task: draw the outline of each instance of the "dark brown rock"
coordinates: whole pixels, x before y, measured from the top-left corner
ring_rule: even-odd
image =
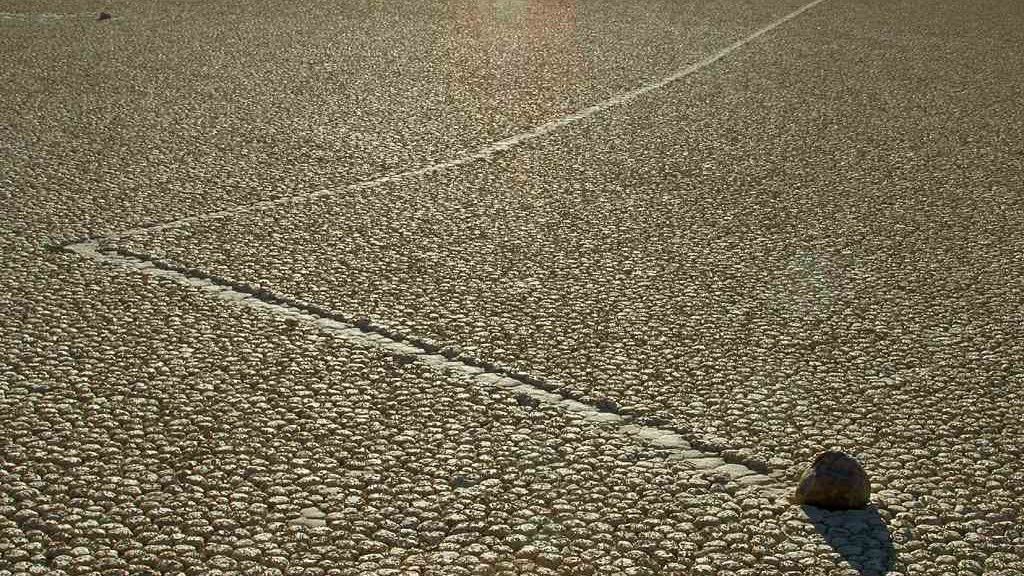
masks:
[[[870,481],[865,471],[857,460],[843,452],[827,451],[817,455],[810,467],[802,476],[793,498],[794,503],[815,506],[832,510],[860,509],[866,506],[870,498]]]
[[[111,19],[112,15],[106,12],[100,12],[98,15],[97,20],[101,21]]]

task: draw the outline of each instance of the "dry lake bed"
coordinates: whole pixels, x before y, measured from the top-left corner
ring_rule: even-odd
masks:
[[[1018,575],[1024,572],[1024,5],[1017,0],[635,0],[0,1],[0,575],[276,575]],[[789,502],[804,469],[824,449],[852,454],[871,477],[870,504],[859,511],[831,511]]]

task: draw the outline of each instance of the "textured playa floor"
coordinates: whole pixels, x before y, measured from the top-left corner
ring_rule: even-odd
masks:
[[[1024,51],[1024,4],[992,0],[953,6],[937,0],[804,2],[545,0],[385,2],[0,2],[0,574],[1024,574],[1024,417]],[[786,503],[798,472],[818,450],[836,447],[858,456],[875,482],[872,507],[839,514]]]

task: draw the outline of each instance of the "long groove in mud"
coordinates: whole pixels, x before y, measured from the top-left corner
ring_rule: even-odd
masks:
[[[699,439],[690,437],[667,427],[640,424],[631,416],[614,407],[584,403],[540,379],[516,373],[497,365],[440,352],[435,345],[411,336],[394,334],[385,327],[366,321],[355,321],[313,304],[276,295],[268,291],[221,279],[162,260],[154,261],[146,256],[125,251],[102,249],[97,241],[66,245],[65,250],[100,263],[133,270],[144,275],[166,278],[179,284],[198,288],[221,300],[256,309],[291,321],[311,324],[334,336],[363,345],[371,346],[391,354],[426,364],[436,370],[470,379],[476,384],[501,389],[514,396],[525,406],[550,406],[578,414],[586,421],[617,427],[620,433],[635,438],[668,460],[682,461],[693,468],[726,475],[740,484],[778,490],[780,476],[727,453],[706,448]]]
[[[372,188],[403,179],[445,170],[490,157],[616,106],[621,105],[700,71],[826,0],[813,0],[702,59],[663,77],[580,110],[482,147],[478,150],[450,160],[358,183],[262,201],[164,222],[135,227],[101,237],[81,238],[53,247],[71,252],[98,262],[132,269],[147,275],[167,278],[180,284],[204,289],[217,298],[301,322],[308,322],[331,334],[423,362],[436,369],[473,379],[477,384],[506,389],[524,404],[553,406],[580,414],[585,420],[617,426],[621,433],[637,438],[670,459],[687,461],[693,467],[718,472],[746,485],[758,485],[778,491],[782,473],[770,473],[766,465],[732,451],[717,449],[695,437],[684,437],[684,433],[662,426],[641,424],[612,403],[584,403],[565,390],[538,378],[478,359],[439,353],[438,347],[427,340],[396,333],[381,325],[347,318],[317,305],[276,295],[269,291],[222,279],[166,261],[155,261],[145,254],[134,254],[122,249],[102,250],[99,242],[120,239],[144,233],[176,228],[190,223],[217,219],[332,195],[342,191]]]
[[[538,138],[617,106],[625,104],[642,96],[685,78],[716,63],[736,51],[827,0],[814,0],[761,27],[736,41],[697,61],[656,80],[645,83],[636,88],[610,97],[600,102],[494,142],[489,143],[474,151],[452,159],[405,171],[386,175],[356,183],[280,197],[162,222],[152,223],[128,229],[105,236],[80,237],[64,244],[105,239],[119,239],[145,233],[177,228],[191,223],[218,219],[284,205],[297,203],[333,195],[343,191],[373,188],[409,178],[446,170],[489,158],[513,148],[526,141]]]

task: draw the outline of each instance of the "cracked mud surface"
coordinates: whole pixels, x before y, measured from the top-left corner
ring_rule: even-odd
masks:
[[[44,15],[0,19],[0,95],[0,343],[0,575],[183,572],[190,574],[1016,574],[1024,571],[1022,461],[1022,227],[1021,7],[994,0],[954,8],[929,0],[898,3],[829,1],[699,74],[490,159],[365,190],[340,188],[358,180],[441,161],[679,68],[793,9],[796,3],[504,2],[500,11],[478,3],[366,3],[343,13],[328,3],[161,6],[75,4],[74,14],[108,9],[116,19],[100,23],[30,1],[0,3],[0,13]],[[346,338],[316,322],[297,322],[170,279],[53,250],[54,243],[326,188],[338,191],[310,202],[236,214],[108,243],[258,294],[296,299],[436,346],[449,358],[507,368],[591,407],[633,417],[633,434],[525,388],[504,388],[479,375],[438,370],[432,359]],[[872,509],[832,514],[788,505],[777,490],[816,450],[841,447],[860,457],[876,485]],[[680,429],[719,456],[782,474],[780,485],[744,487],[744,472],[714,456],[674,458],[643,430]]]
[[[966,503],[992,518],[1005,543],[1017,539],[1023,493],[1019,466],[1024,348],[1020,330],[1024,303],[1022,168],[1021,116],[1016,104],[1024,60],[1004,50],[1020,34],[994,23],[996,3],[982,6],[954,30],[947,13],[921,2],[901,28],[880,28],[892,14],[879,7],[842,4],[808,14],[796,25],[707,73],[487,163],[325,199],[265,215],[202,223],[119,244],[311,301],[455,348],[459,353],[531,371],[594,403],[610,398],[628,411],[667,421],[779,468],[799,466],[819,449],[838,446],[863,459],[877,486],[928,502],[908,515],[969,523]],[[989,67],[957,68],[958,61],[984,59]],[[992,34],[983,41],[974,27]]]
[[[478,2],[474,0],[399,2],[364,0],[353,2],[312,1],[301,4],[268,0],[256,3],[74,3],[74,13],[109,11],[116,20],[99,23],[87,18],[0,20],[0,50],[6,62],[0,80],[5,85],[0,140],[15,170],[6,170],[21,193],[10,198],[3,220],[17,230],[50,228],[56,237],[108,233],[139,224],[350,183],[443,160],[581,108],[690,63],[804,3],[793,0],[762,2],[726,0],[688,4],[651,0],[636,8],[608,0]],[[57,12],[52,2],[0,2],[0,11],[29,15]],[[34,201],[40,194],[72,210],[57,214]]]
[[[8,267],[27,281],[4,297],[8,315],[0,411],[4,424],[0,456],[0,569],[12,573],[134,573],[157,571],[321,574],[412,573],[663,573],[669,571],[760,573],[809,565],[832,567],[838,557],[802,512],[760,488],[744,487],[718,472],[701,470],[568,411],[523,405],[513,395],[481,385],[471,377],[441,376],[430,367],[333,337],[310,325],[286,323],[273,316],[220,301],[207,292],[113,267],[101,267],[70,254],[46,253],[6,243],[24,253]],[[886,526],[852,514],[835,521],[847,531],[845,544],[863,563],[886,560]]]

